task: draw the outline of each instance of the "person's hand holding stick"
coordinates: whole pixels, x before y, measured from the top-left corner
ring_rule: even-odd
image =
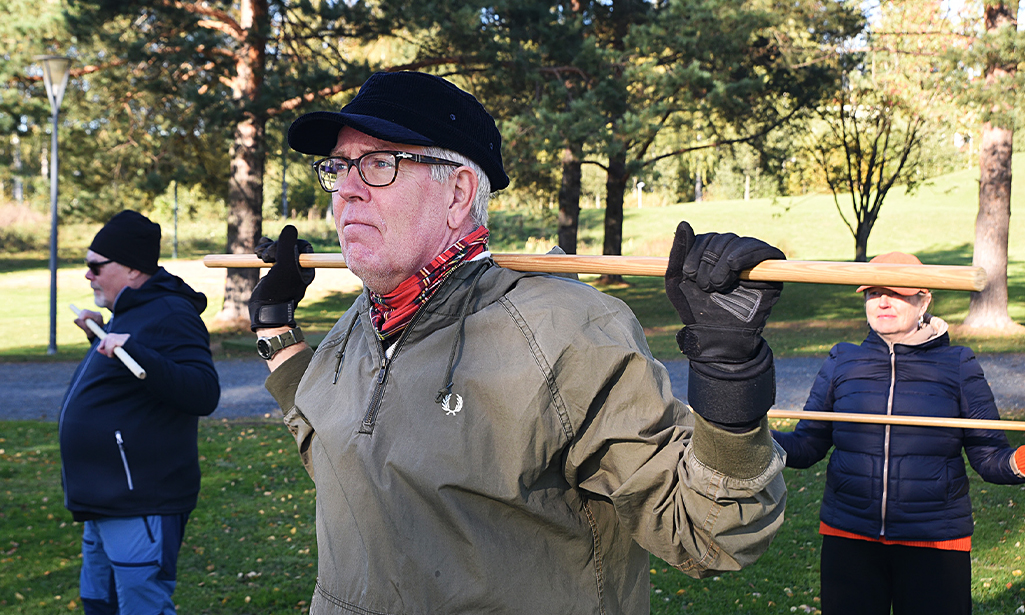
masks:
[[[113,348],[113,354],[139,379],[145,379],[147,374],[143,368],[119,345]],[[106,339],[108,334],[103,330],[97,322],[89,318],[82,318],[82,311],[72,303],[69,307],[85,324],[92,333],[102,341]]]

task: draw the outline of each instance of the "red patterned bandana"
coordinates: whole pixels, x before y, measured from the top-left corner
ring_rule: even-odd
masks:
[[[460,263],[470,260],[486,251],[489,233],[486,227],[481,226],[433,259],[431,263],[403,282],[393,291],[385,295],[380,295],[373,292],[368,293],[372,302],[370,310],[371,321],[380,340],[385,341],[401,333],[411,320],[416,312],[433,294]]]

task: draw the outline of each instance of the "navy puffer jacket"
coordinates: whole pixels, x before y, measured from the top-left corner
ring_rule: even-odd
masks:
[[[107,332],[131,334],[123,348],[147,371],[147,377],[140,381],[117,359],[98,354],[95,342],[73,376],[60,415],[59,431],[65,504],[77,521],[93,518],[185,513],[195,509],[200,483],[197,438],[198,417],[213,413],[220,395],[218,376],[211,357],[208,332],[200,316],[207,298],[162,268],[137,289],[125,288],[116,299]]]
[[[963,448],[972,467],[988,482],[1003,484],[1025,483],[1011,468],[1014,451],[1001,431],[812,421],[803,420],[791,433],[774,432],[774,438],[787,452],[787,466],[804,469],[823,459],[831,447],[835,447],[828,464],[826,485],[820,513],[821,520],[829,526],[868,537],[896,540],[939,541],[967,537],[973,530],[968,480],[962,454]],[[918,345],[895,344],[892,348],[873,331],[861,345],[842,343],[835,346],[818,374],[804,410],[813,411],[984,419],[1000,419],[992,392],[971,349],[950,345],[943,321],[936,319],[944,332]]]

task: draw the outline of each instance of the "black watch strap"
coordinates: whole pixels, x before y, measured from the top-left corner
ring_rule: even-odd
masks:
[[[276,353],[283,349],[304,341],[304,336],[300,328],[294,328],[277,336],[267,337],[259,337],[257,340],[257,351],[260,357],[266,360],[270,360]]]

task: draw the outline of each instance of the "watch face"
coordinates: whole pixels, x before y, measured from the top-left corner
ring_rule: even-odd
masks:
[[[257,349],[259,356],[265,359],[270,359],[273,354],[273,350],[271,345],[268,340],[260,337],[257,341]]]

